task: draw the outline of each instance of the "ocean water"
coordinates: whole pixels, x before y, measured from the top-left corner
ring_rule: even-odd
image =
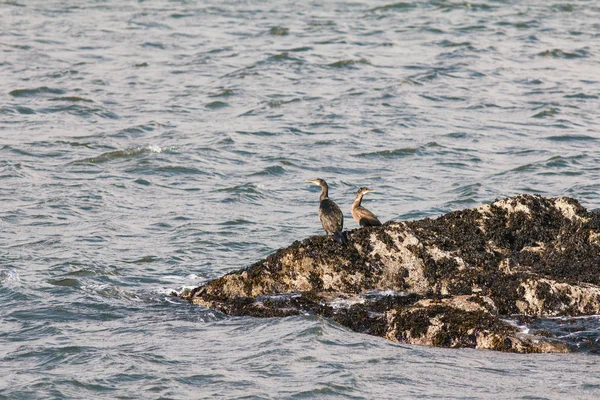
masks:
[[[357,228],[348,210],[360,185],[377,190],[364,201],[383,221],[433,217],[519,193],[575,197],[588,209],[600,208],[600,5],[594,1],[453,0],[385,1],[135,1],[95,0],[67,1],[13,0],[0,2],[0,399],[98,399],[461,398],[579,399],[600,397],[600,359],[589,350],[600,339],[600,321],[595,316],[582,322],[550,321],[559,336],[578,335],[582,352],[565,355],[522,355],[401,345],[350,331],[322,318],[310,316],[275,319],[233,318],[183,302],[168,295],[248,265],[297,239],[323,233],[317,217],[318,189],[303,181],[320,177],[330,183],[330,197],[344,209],[347,229]]]

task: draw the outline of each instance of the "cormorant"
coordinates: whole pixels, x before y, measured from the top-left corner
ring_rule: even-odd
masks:
[[[319,179],[305,181],[321,186],[322,191],[320,197],[320,203],[318,215],[324,229],[329,234],[333,234],[335,240],[341,244],[347,244],[347,239],[345,235],[342,231],[343,227],[343,213],[337,204],[328,198],[328,185],[324,180]]]
[[[356,197],[354,201],[351,209],[351,213],[354,219],[361,227],[368,226],[381,226],[382,224],[372,212],[361,206],[361,202],[364,194],[375,191],[369,189],[365,187],[361,187],[358,191]]]

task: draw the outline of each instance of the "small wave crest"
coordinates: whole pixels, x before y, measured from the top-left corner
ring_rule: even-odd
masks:
[[[116,284],[93,282],[78,282],[81,290],[93,296],[97,296],[100,298],[139,302],[142,300],[136,292],[124,289]]]
[[[543,52],[538,53],[538,56],[552,58],[562,58],[566,59],[579,58],[583,58],[588,56],[587,51],[583,49],[576,50],[572,52],[564,51],[560,49],[553,49],[551,50],[547,50]]]
[[[161,280],[171,282],[176,285],[182,285],[177,287],[160,287],[152,290],[153,294],[157,294],[160,296],[165,296],[165,300],[169,301],[169,298],[174,297],[180,297],[191,292],[195,288],[204,283],[207,279],[193,273],[185,276],[181,275],[163,275]]]
[[[28,89],[16,89],[9,92],[9,95],[17,98],[26,97],[34,97],[42,95],[60,95],[65,94],[65,90],[57,88],[52,88],[44,86],[36,88]]]
[[[354,157],[367,158],[398,158],[416,155],[420,155],[427,150],[444,147],[439,144],[435,142],[430,142],[423,145],[416,147],[409,147],[401,148],[390,150],[385,150],[355,154]]]
[[[0,283],[17,283],[21,281],[20,277],[16,270],[14,269],[11,269],[7,270],[0,270]]]
[[[387,4],[382,6],[378,6],[373,8],[370,10],[371,12],[386,11],[393,11],[391,10],[400,11],[417,7],[417,3],[400,2],[396,2],[398,3]]]
[[[256,201],[265,198],[265,196],[261,190],[257,186],[253,184],[248,183],[246,184],[239,185],[218,189],[216,191],[230,194],[224,199],[221,201],[226,203],[233,202],[239,202]]]
[[[358,65],[371,65],[371,63],[366,59],[364,58],[360,58],[362,59],[348,59],[340,60],[326,65],[329,67],[338,68],[348,68],[355,67]]]
[[[103,153],[97,156],[74,161],[68,164],[98,164],[119,159],[130,158],[149,153],[156,153],[158,154],[164,151],[160,146],[154,145],[148,145],[129,149],[112,151]]]

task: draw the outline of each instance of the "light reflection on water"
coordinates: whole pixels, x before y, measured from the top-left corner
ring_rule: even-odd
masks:
[[[329,181],[332,197],[345,210],[347,230],[356,227],[348,212],[357,187],[368,185],[378,191],[365,200],[382,220],[424,218],[523,192],[575,197],[589,209],[598,208],[599,153],[597,149],[599,112],[597,6],[589,3],[486,1],[477,3],[433,0],[408,2],[166,2],[8,2],[1,5],[3,28],[0,32],[0,209],[1,397],[102,398],[295,397],[469,397],[522,396],[587,398],[598,396],[599,378],[591,373],[596,358],[587,354],[528,356],[402,346],[351,332],[317,317],[274,319],[230,318],[169,298],[168,293],[247,265],[296,240],[322,232],[316,214],[318,195],[304,180],[319,177]],[[597,339],[597,323],[579,327]]]

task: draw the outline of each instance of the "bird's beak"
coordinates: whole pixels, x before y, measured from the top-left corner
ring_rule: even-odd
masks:
[[[316,181],[317,180],[307,180],[304,182],[310,183],[317,184]]]
[[[376,192],[377,191],[373,190],[370,189],[365,192],[368,193]]]

